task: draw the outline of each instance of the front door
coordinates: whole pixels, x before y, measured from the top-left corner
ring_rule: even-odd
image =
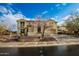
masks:
[[[37,31],[39,33],[41,33],[41,26],[38,26]]]

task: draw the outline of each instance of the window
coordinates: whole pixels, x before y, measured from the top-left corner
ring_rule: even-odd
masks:
[[[21,29],[21,33],[25,33],[25,29]]]
[[[23,22],[20,23],[22,28],[24,26],[24,22]]]

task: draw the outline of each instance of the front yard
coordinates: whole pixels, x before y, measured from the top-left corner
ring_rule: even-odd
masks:
[[[59,41],[66,40],[75,39],[76,40],[77,39],[78,41],[79,37],[77,36],[70,35],[62,34],[51,34],[53,35],[48,36],[50,35],[45,35],[44,38],[40,38],[42,37],[38,35],[26,36],[24,36],[20,37],[15,35],[13,36],[6,35],[0,36],[0,42],[37,42],[50,41],[57,41],[61,40]]]

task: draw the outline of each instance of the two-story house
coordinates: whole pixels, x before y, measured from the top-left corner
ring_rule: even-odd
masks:
[[[19,35],[24,34],[22,35],[27,35],[27,30],[28,32],[33,34],[34,33],[38,34],[39,32],[41,34],[44,28],[45,25],[45,34],[53,34],[57,33],[57,22],[53,20],[49,19],[50,20],[41,21],[43,20],[37,20],[39,21],[33,20],[35,21],[31,20],[30,20],[21,19],[17,20],[17,29],[18,31],[17,32]]]

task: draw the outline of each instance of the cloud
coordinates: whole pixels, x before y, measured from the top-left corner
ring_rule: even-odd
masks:
[[[64,21],[60,21],[62,22],[58,22],[57,25],[60,26],[64,24]]]
[[[79,12],[79,8],[77,8],[76,11]]]
[[[0,17],[0,21],[5,25],[7,25],[7,29],[13,30],[17,30],[16,26],[17,26],[16,20],[17,21],[19,19],[25,19],[30,20],[30,18],[28,18],[25,16],[19,11],[14,14],[15,10],[12,8],[11,7],[7,8],[3,6],[0,6],[0,11],[2,14]]]
[[[52,18],[49,19],[55,20],[56,19],[52,17]]]
[[[8,7],[0,6],[0,13],[5,14],[13,14],[15,11],[10,7]]]
[[[8,29],[12,29],[15,30],[16,30],[16,27],[14,28],[14,29],[13,28],[14,24],[16,26],[16,25],[16,23],[17,25],[16,20],[21,19],[23,19],[24,18],[22,14],[17,13],[17,14],[12,15],[14,14],[6,14],[8,15],[4,14],[4,15],[0,17],[0,20],[3,20],[3,24],[4,22],[5,26],[6,24]]]
[[[8,11],[5,7],[1,6],[0,7],[0,13],[7,13]]]
[[[55,16],[55,18],[58,18],[60,16]]]
[[[62,3],[63,6],[66,6],[68,4],[66,3]]]
[[[59,26],[63,25],[65,21],[71,18],[71,17],[70,13],[69,15],[67,15],[61,18],[61,22],[60,20],[57,24]]]
[[[17,12],[19,13],[14,14],[14,17],[17,19],[26,18],[21,12]]]
[[[56,4],[56,7],[59,7],[60,5],[61,4]]]
[[[68,14],[70,15],[67,15],[60,19],[63,21],[58,22],[58,26],[59,25],[65,24],[63,23],[68,20],[71,21],[72,19],[76,19],[77,17],[74,15]]]
[[[59,21],[55,18],[57,17],[51,17],[50,19],[55,21],[57,22]]]
[[[65,16],[62,18],[62,20],[67,21],[69,19],[70,20],[78,18],[77,17],[77,16],[73,14],[74,15],[70,14]]]
[[[61,19],[66,20],[71,17],[71,15],[67,15],[65,16]]]
[[[62,9],[60,6],[62,5],[60,4],[56,4],[56,8],[58,9]]]
[[[44,11],[43,13],[42,11],[42,15],[46,14],[47,12],[48,14],[48,11]]]

